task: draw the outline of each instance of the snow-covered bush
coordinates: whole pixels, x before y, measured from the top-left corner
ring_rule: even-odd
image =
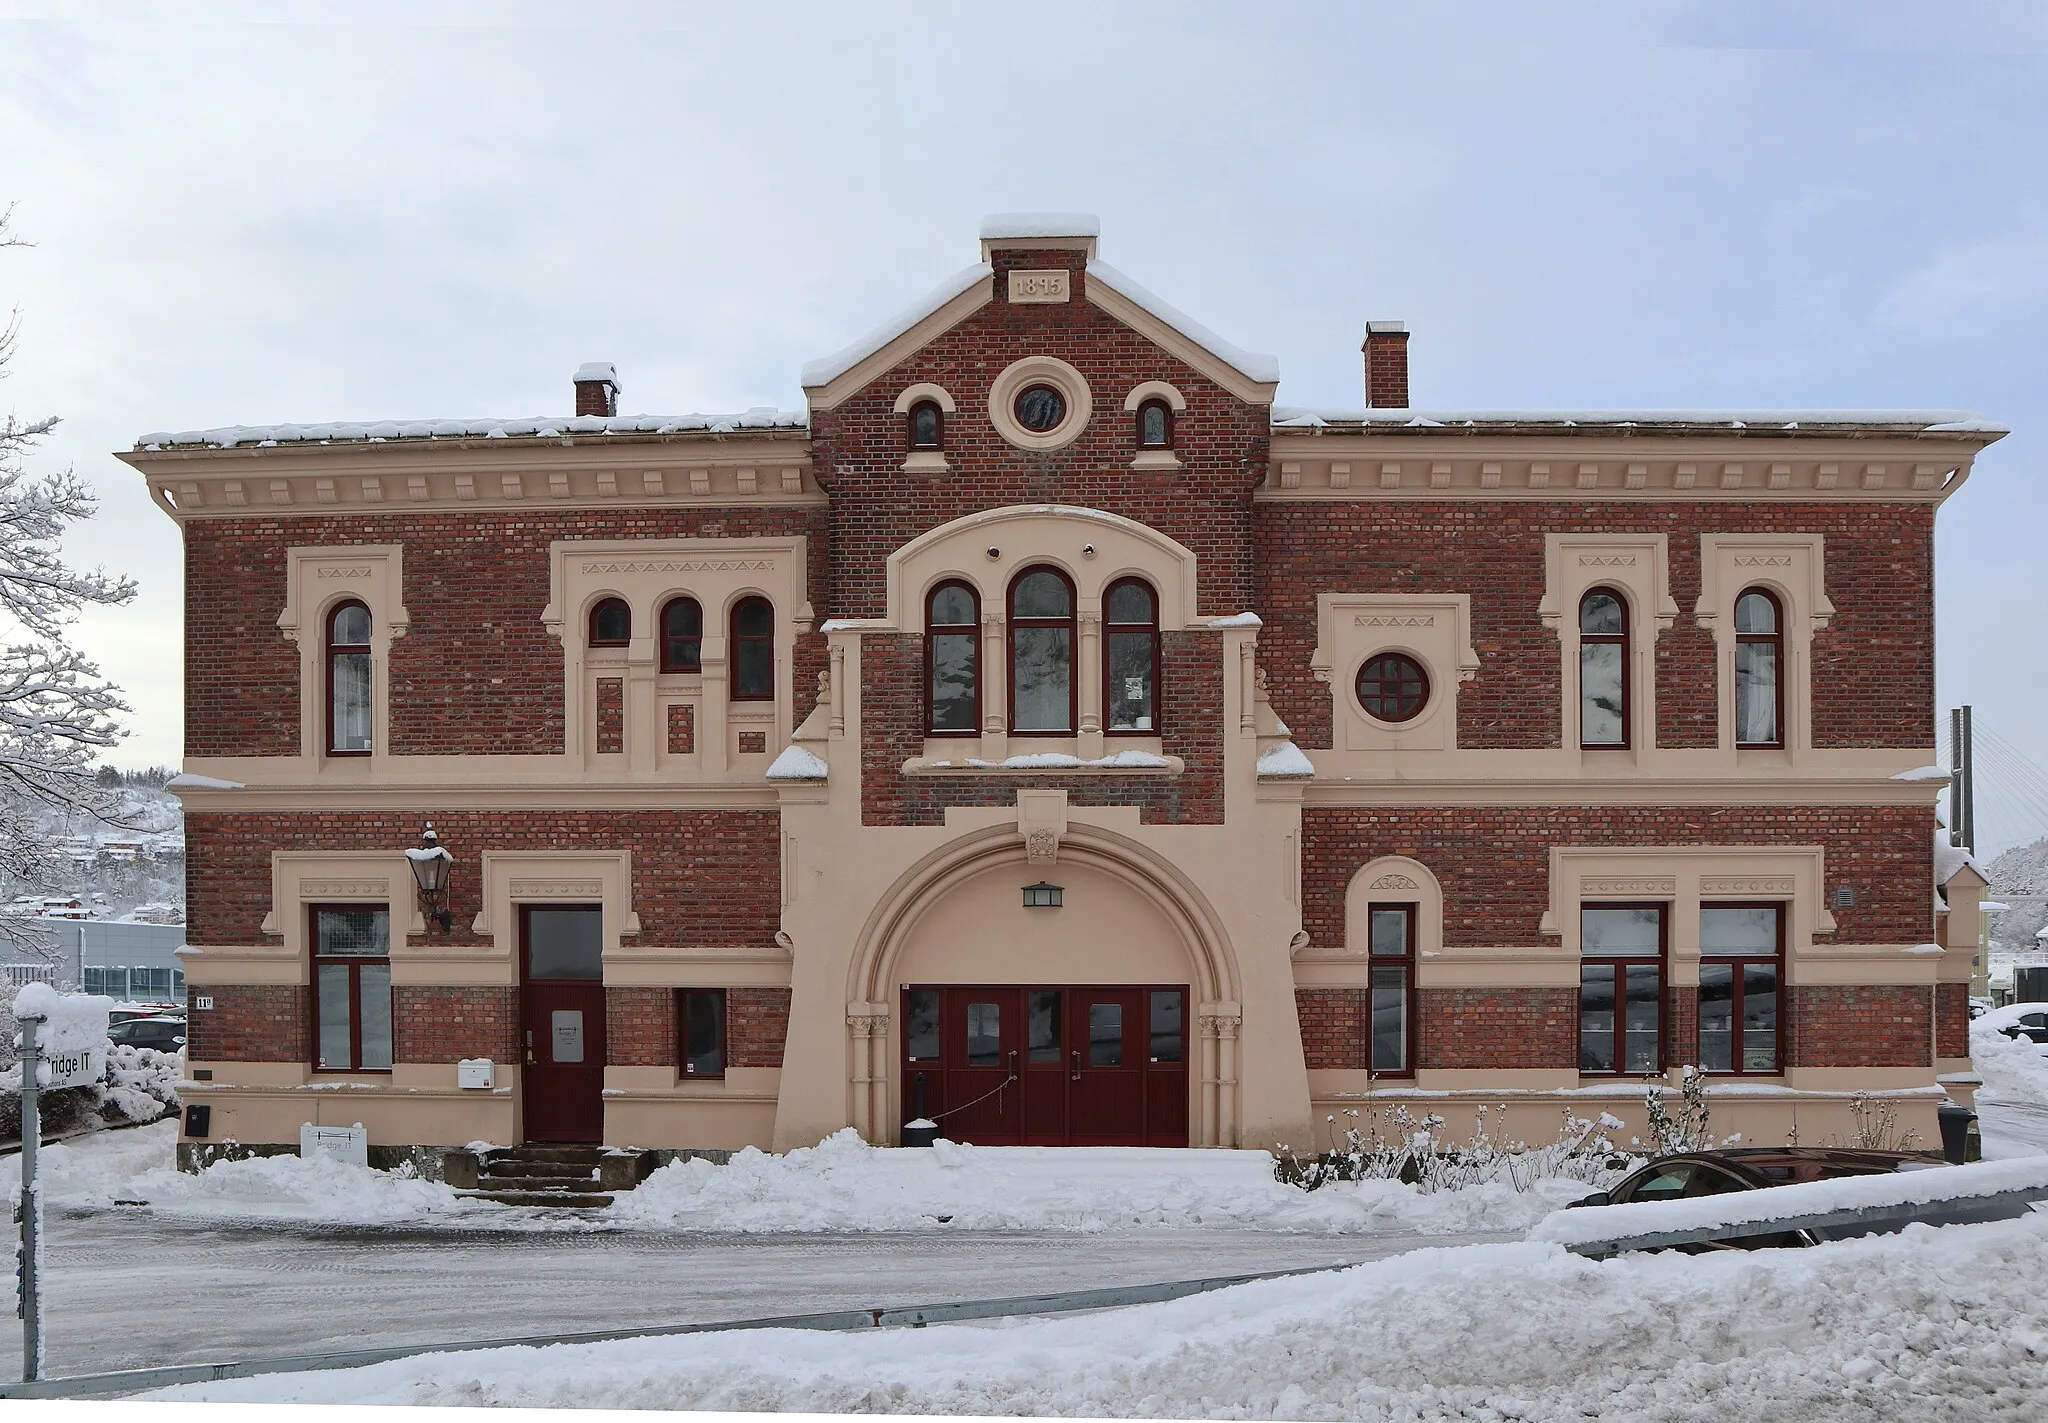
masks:
[[[1445,1118],[1433,1113],[1418,1116],[1404,1104],[1348,1110],[1342,1142],[1323,1152],[1304,1156],[1283,1145],[1276,1150],[1275,1178],[1311,1192],[1332,1181],[1399,1180],[1427,1193],[1456,1190],[1488,1183],[1503,1183],[1523,1193],[1540,1181],[1561,1178],[1602,1185],[1637,1164],[1639,1159],[1619,1152],[1606,1135],[1624,1125],[1607,1113],[1589,1121],[1563,1109],[1556,1139],[1535,1148],[1508,1133],[1508,1106],[1477,1106],[1474,1133],[1460,1142],[1443,1133]],[[1334,1131],[1337,1117],[1325,1118]]]
[[[152,1122],[181,1110],[176,1088],[183,1075],[183,1055],[124,1045],[110,1045],[104,1077],[100,1083],[37,1094],[42,1133],[52,1136],[87,1128],[96,1123],[117,1127]],[[18,1062],[0,1072],[0,1139],[19,1140],[21,1132],[21,1069]]]

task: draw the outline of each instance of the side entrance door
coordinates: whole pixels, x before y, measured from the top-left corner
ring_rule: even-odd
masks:
[[[600,906],[522,906],[521,913],[522,1009],[524,1137],[535,1142],[598,1143],[603,1131],[602,1087],[606,1055],[602,915]]]

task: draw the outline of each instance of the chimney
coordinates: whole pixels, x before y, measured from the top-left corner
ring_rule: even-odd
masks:
[[[1408,351],[1408,334],[1404,322],[1387,320],[1367,321],[1363,346],[1366,404],[1370,408],[1409,408]]]
[[[617,397],[619,388],[614,365],[609,362],[587,362],[578,368],[574,376],[575,396],[575,415],[580,416],[612,417],[617,414]]]

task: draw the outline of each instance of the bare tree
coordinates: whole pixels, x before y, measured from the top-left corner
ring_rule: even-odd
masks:
[[[114,718],[129,709],[95,663],[67,644],[67,633],[84,607],[126,604],[136,593],[134,581],[99,570],[80,571],[66,564],[59,546],[66,529],[96,513],[95,494],[72,470],[31,476],[26,458],[59,421],[53,415],[23,423],[10,412],[0,416],[0,824],[0,872],[18,881],[40,882],[50,866],[48,846],[31,813],[35,804],[72,810],[119,823],[122,799],[119,788],[98,785],[92,761],[125,735]],[[21,328],[18,306],[0,329],[0,379],[6,379]],[[0,212],[0,249],[27,245],[11,230],[12,206]],[[9,936],[33,952],[42,936]]]

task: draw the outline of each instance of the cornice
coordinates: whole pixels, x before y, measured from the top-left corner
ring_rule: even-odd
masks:
[[[1753,806],[1861,806],[1924,807],[1930,802],[1925,787],[1886,779],[1815,777],[1761,778],[1693,776],[1645,776],[1633,779],[1533,777],[1525,779],[1425,778],[1379,781],[1362,779],[1322,780],[1302,783],[1307,807],[1540,807],[1683,806],[1734,808]]]

